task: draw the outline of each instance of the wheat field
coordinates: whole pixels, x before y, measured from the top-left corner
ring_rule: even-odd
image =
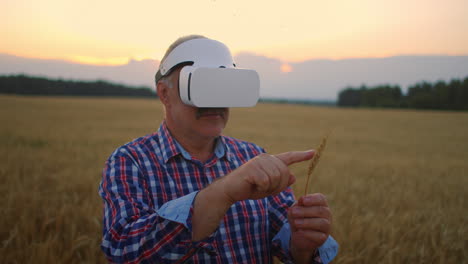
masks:
[[[329,129],[333,131],[327,143],[327,148],[311,177],[310,190],[326,194],[333,213],[333,235],[340,244],[340,252],[333,263],[467,263],[468,252],[468,113],[390,110],[347,109],[291,105],[259,104],[256,108],[232,109],[230,122],[224,134],[260,144],[271,153],[314,148]],[[0,96],[0,211],[0,263],[106,263],[99,247],[101,232],[102,205],[97,190],[105,160],[115,148],[135,138],[155,131],[162,119],[162,108],[158,100],[135,99],[32,97]],[[293,188],[298,197],[303,194],[308,166],[308,162],[294,165],[292,169],[298,179]]]

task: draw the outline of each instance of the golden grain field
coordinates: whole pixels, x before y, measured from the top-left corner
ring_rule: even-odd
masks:
[[[468,263],[468,113],[389,110],[346,109],[290,105],[259,104],[256,108],[232,109],[230,122],[225,134],[257,143],[272,153],[315,147],[328,130],[333,130],[325,151],[311,178],[311,190],[326,194],[334,214],[333,235],[340,244],[340,253],[333,263]],[[159,101],[142,99],[64,98],[0,96],[0,263],[106,263],[99,249],[101,230],[102,205],[97,190],[105,160],[115,148],[135,138],[156,131],[162,118],[162,110]],[[297,195],[303,194],[308,163],[292,166],[298,180],[293,187]]]

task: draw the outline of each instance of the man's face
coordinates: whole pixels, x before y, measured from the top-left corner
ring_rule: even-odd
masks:
[[[166,121],[172,133],[178,134],[182,133],[186,137],[192,137],[196,138],[200,137],[209,138],[213,138],[219,136],[222,132],[226,125],[229,117],[229,108],[198,108],[184,104],[180,98],[178,86],[180,69],[176,69],[169,77],[169,81],[172,83],[172,87],[167,87],[167,91],[160,91],[158,88],[158,93],[162,93],[165,98],[161,98],[166,110]]]

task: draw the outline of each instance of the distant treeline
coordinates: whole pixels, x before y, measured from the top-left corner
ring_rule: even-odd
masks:
[[[260,97],[259,102],[265,103],[284,104],[295,104],[304,105],[325,106],[336,106],[336,102],[335,101],[327,100],[319,100],[301,99],[297,99],[277,98],[261,98]]]
[[[371,87],[362,86],[358,88],[349,87],[343,90],[339,93],[337,105],[351,107],[378,107],[401,108],[429,109],[448,110],[468,110],[468,76],[463,80],[454,79],[447,83],[443,81],[439,81],[435,83],[421,82],[409,87],[406,95],[403,94],[399,86],[383,85]]]
[[[7,94],[32,95],[76,96],[116,96],[139,97],[149,97],[156,98],[156,95],[154,91],[147,87],[136,87],[117,84],[99,80],[97,81],[89,81],[57,80],[40,77],[32,77],[24,75],[12,75],[8,76],[0,76],[0,94]]]

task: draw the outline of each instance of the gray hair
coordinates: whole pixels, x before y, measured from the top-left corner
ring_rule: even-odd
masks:
[[[202,38],[206,38],[205,36],[201,35],[186,35],[188,36],[184,36],[180,37],[169,46],[160,62],[160,65],[164,62],[167,56],[178,46],[185,42],[190,40]],[[172,83],[168,78],[171,74],[164,76],[162,76],[159,69],[158,70],[155,76],[156,87],[157,86],[157,82],[160,80],[164,82],[169,88],[172,88]]]

